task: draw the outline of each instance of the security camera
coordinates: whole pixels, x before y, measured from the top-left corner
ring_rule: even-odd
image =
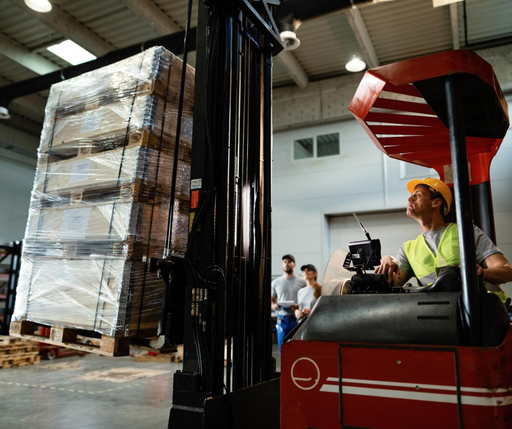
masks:
[[[282,31],[280,34],[281,39],[283,43],[285,51],[286,50],[293,50],[297,49],[300,45],[300,41],[297,37],[296,33],[292,31]]]

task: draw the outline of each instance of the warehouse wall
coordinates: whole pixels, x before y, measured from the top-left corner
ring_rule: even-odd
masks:
[[[29,201],[34,179],[36,160],[36,152],[39,142],[39,138],[0,124],[0,242],[19,240],[23,239],[28,215]]]
[[[395,216],[402,216],[404,224],[412,222],[405,214],[406,201],[409,194],[406,189],[406,183],[413,178],[430,176],[439,177],[431,170],[393,160],[381,153],[356,121],[352,119],[334,123],[274,133],[273,164],[273,263],[272,270],[273,276],[282,275],[281,256],[287,253],[294,253],[298,264],[311,263],[316,265],[321,276],[333,249],[340,247],[347,248],[346,243],[331,243],[329,237],[329,219],[335,216],[356,213],[390,212],[398,209]],[[491,180],[498,245],[512,261],[512,229],[510,225],[512,217],[512,170],[509,163],[512,158],[512,132],[509,132],[491,166]],[[339,131],[341,138],[341,155],[293,161],[292,156],[293,140]],[[512,105],[512,95],[507,102]],[[359,239],[365,239],[362,231]]]

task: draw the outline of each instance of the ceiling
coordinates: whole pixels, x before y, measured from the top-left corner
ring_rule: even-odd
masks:
[[[434,8],[431,0],[374,0],[373,4],[369,3],[303,22],[297,30],[297,35],[301,42],[300,47],[292,51],[283,51],[274,61],[274,88],[292,85],[306,88],[309,82],[347,74],[344,65],[355,55],[362,57],[370,67],[455,48],[475,49],[512,43],[512,0],[467,0],[451,5]],[[0,95],[3,86],[69,67],[67,63],[46,50],[48,46],[69,38],[97,56],[101,56],[111,51],[184,30],[186,23],[188,0],[51,0],[54,9],[49,14],[40,14],[27,8],[22,0],[0,0]],[[36,135],[40,133],[47,95],[47,91],[15,99],[10,106],[11,119],[1,121],[6,125]],[[193,2],[193,18],[191,26],[195,27],[197,4],[199,0]]]

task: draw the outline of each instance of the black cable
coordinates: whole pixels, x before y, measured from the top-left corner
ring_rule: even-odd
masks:
[[[180,87],[177,118],[176,133],[174,153],[170,200],[170,206],[167,227],[167,232],[164,250],[164,258],[168,257],[171,251],[171,245],[173,228],[174,206],[174,201],[176,188],[179,150],[180,146],[181,129],[181,125],[183,113],[183,109],[185,86],[187,66],[189,41],[188,34],[190,30],[190,24],[192,12],[192,8],[193,0],[189,0],[188,4],[187,17],[184,39],[184,49]]]

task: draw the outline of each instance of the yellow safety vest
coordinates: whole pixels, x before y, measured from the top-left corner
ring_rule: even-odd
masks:
[[[458,241],[457,225],[451,222],[444,232],[437,249],[437,255],[434,255],[428,246],[423,235],[419,235],[415,240],[407,241],[404,245],[405,254],[414,272],[415,276],[422,285],[427,285],[433,283],[437,277],[437,272],[439,268],[451,266],[458,266],[460,263],[460,259]]]
[[[415,240],[407,241],[404,245],[404,251],[410,265],[414,272],[415,276],[422,285],[427,285],[431,284],[437,279],[437,275],[440,268],[452,266],[459,266],[460,262],[458,239],[457,225],[450,222],[444,232],[437,249],[437,255],[434,255],[425,240],[423,234],[419,235]],[[504,291],[488,291],[494,293],[505,303],[508,297]]]

